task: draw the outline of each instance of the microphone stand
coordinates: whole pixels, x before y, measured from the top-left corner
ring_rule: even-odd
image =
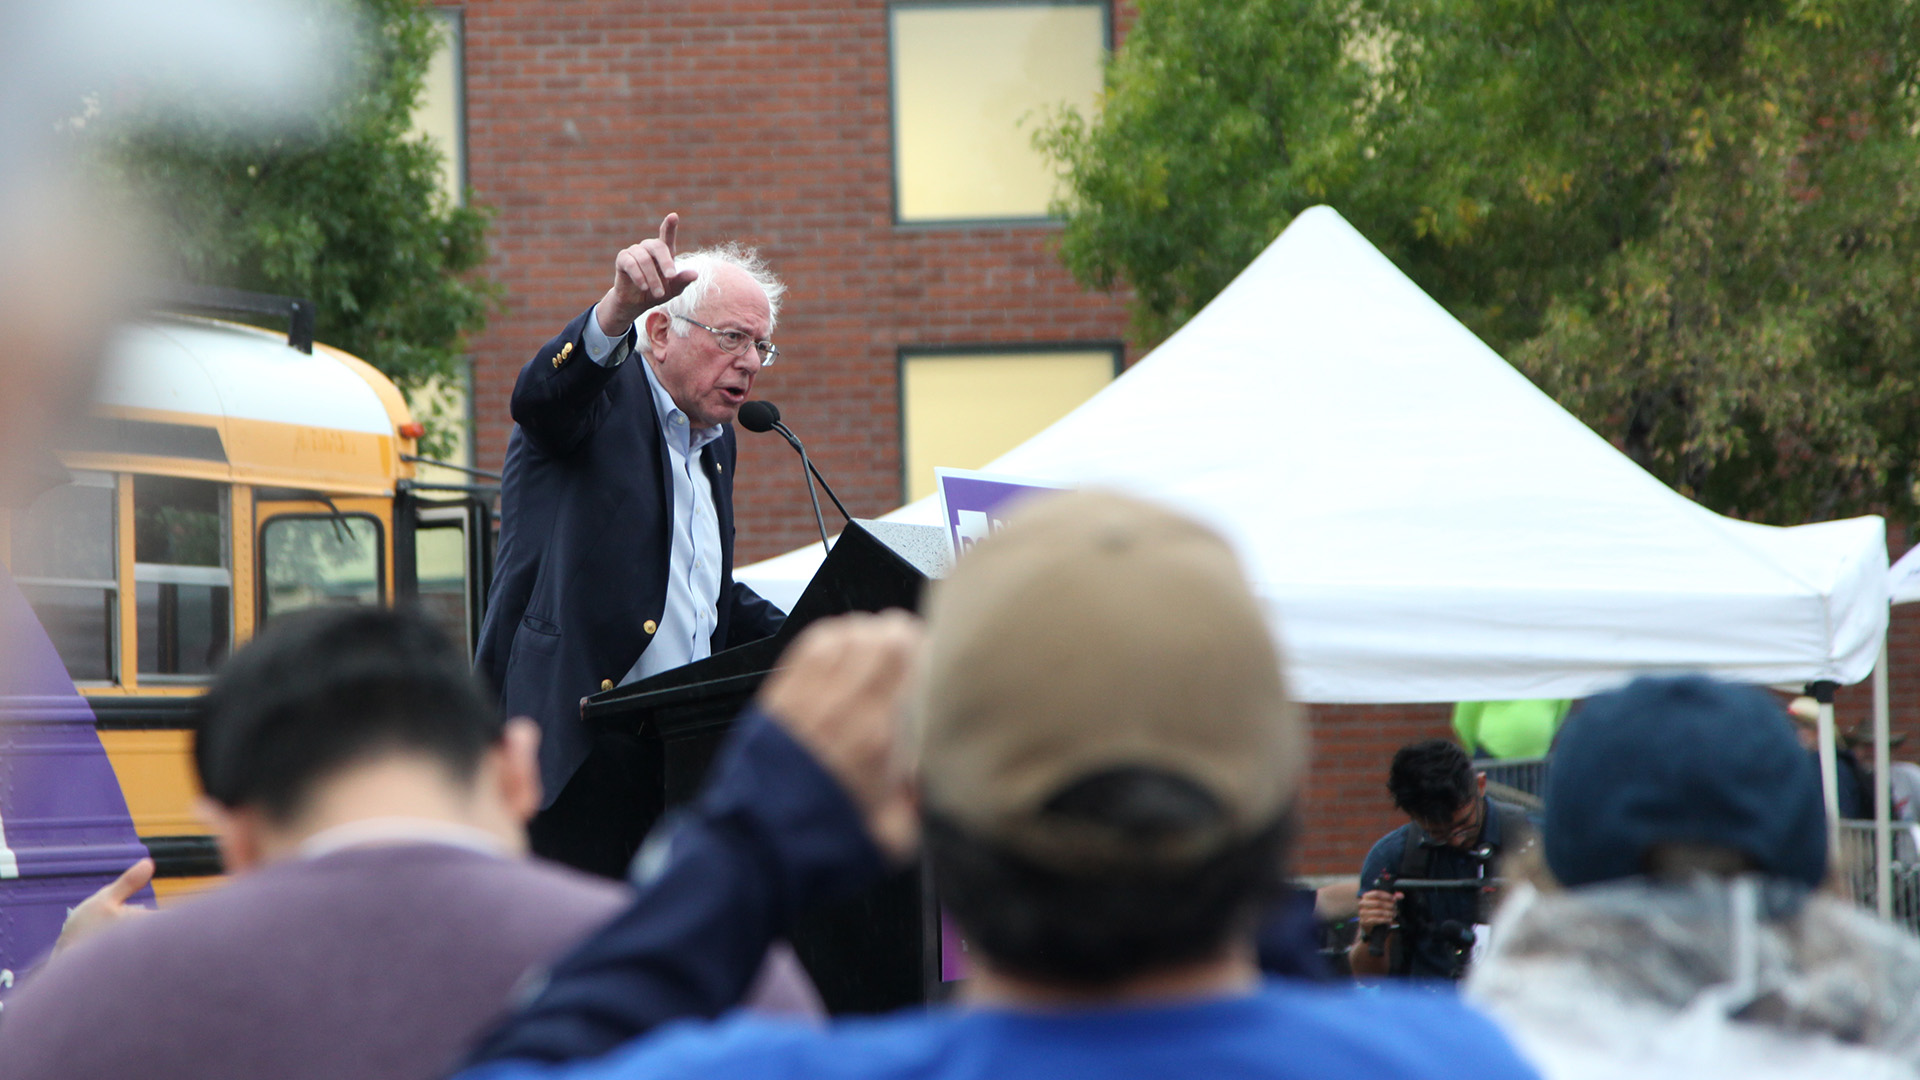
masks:
[[[814,469],[802,444],[783,423],[776,421],[771,426],[798,452],[802,464],[803,480],[807,485],[809,496],[824,552],[829,550],[828,540],[824,527],[824,522],[814,487],[813,480],[817,473]],[[839,501],[835,497],[834,502],[845,516],[844,507],[840,507]],[[823,479],[821,485],[826,486]],[[832,494],[829,488],[830,499]]]
[[[800,453],[805,467],[810,471],[813,478],[818,480],[820,487],[826,492],[835,507],[849,523],[853,520],[851,516],[817,468],[812,465],[796,436],[780,421],[775,421],[772,428],[782,434]]]

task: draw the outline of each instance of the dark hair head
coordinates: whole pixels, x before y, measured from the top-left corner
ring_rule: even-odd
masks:
[[[334,606],[278,617],[225,664],[200,704],[193,759],[203,788],[210,797],[229,808],[252,807],[283,823],[298,814],[318,783],[347,765],[381,754],[397,752],[421,755],[442,763],[455,781],[471,780],[486,749],[498,739],[502,725],[495,707],[470,670],[467,658],[425,617],[402,610]]]
[[[1025,977],[1083,986],[1103,984],[1216,956],[1235,933],[1251,933],[1253,911],[1280,888],[1291,827],[1291,812],[1250,836],[1180,864],[1134,860],[1106,866],[1090,865],[1071,873],[1041,864],[967,831],[935,811],[924,815],[926,847],[937,894],[975,947],[996,966]],[[1202,787],[1176,775],[1144,767],[1111,769],[1071,784],[1047,801],[1043,813],[1136,838],[1144,848],[1180,848],[1164,842],[1184,834],[1217,833],[1226,810]]]
[[[1475,795],[1474,772],[1471,760],[1457,744],[1443,739],[1431,739],[1404,746],[1395,754],[1390,767],[1388,786],[1394,805],[1418,822],[1442,822],[1451,820]]]

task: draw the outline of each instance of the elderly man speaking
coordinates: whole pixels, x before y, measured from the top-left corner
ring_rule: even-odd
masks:
[[[668,213],[655,237],[618,252],[609,291],[541,348],[519,374],[510,402],[513,420],[502,484],[498,563],[475,664],[496,686],[506,714],[532,716],[541,726],[540,771],[547,802],[530,828],[534,849],[541,855],[606,876],[622,876],[650,818],[638,784],[648,747],[628,734],[590,732],[579,714],[581,698],[774,633],[783,615],[733,578],[732,486],[737,444],[730,424],[761,370],[778,356],[770,340],[784,288],[753,251],[731,244],[676,256],[678,215]]]

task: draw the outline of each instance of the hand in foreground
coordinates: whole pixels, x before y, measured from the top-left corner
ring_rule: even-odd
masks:
[[[1356,917],[1358,912],[1358,879],[1350,877],[1335,881],[1321,887],[1315,891],[1314,915],[1323,922],[1337,922]]]
[[[127,901],[136,893],[150,883],[155,871],[155,862],[150,858],[143,858],[131,866],[114,881],[94,892],[73,909],[66,920],[52,952],[57,955],[77,942],[125,919],[148,914],[150,909],[128,905]]]
[[[669,213],[662,221],[658,236],[623,249],[616,255],[613,285],[600,303],[597,314],[601,330],[612,338],[619,338],[646,311],[679,295],[699,276],[695,269],[675,267],[675,254],[678,220],[677,213]]]
[[[1357,913],[1360,933],[1362,937],[1376,927],[1390,926],[1398,922],[1398,903],[1405,895],[1401,893],[1374,889],[1363,893],[1359,899]]]
[[[888,856],[903,861],[917,846],[917,822],[905,764],[896,753],[899,713],[923,636],[919,621],[911,615],[893,610],[879,615],[853,614],[822,620],[808,627],[790,646],[760,692],[758,703],[837,778],[862,812],[874,841]]]

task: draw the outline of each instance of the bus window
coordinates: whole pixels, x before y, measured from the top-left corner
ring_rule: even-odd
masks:
[[[135,595],[139,674],[143,676],[203,678],[210,675],[231,646],[231,586],[226,493],[224,486],[206,481],[142,475],[134,478]]]
[[[378,521],[364,514],[322,515],[288,515],[271,518],[261,530],[262,570],[262,623],[276,616],[309,607],[330,604],[379,604],[382,599],[381,531]]]
[[[13,576],[51,640],[76,683],[114,682],[116,675],[115,655],[118,636],[116,560],[116,488],[112,474],[75,472],[68,484],[51,489],[11,515],[11,562]]]

